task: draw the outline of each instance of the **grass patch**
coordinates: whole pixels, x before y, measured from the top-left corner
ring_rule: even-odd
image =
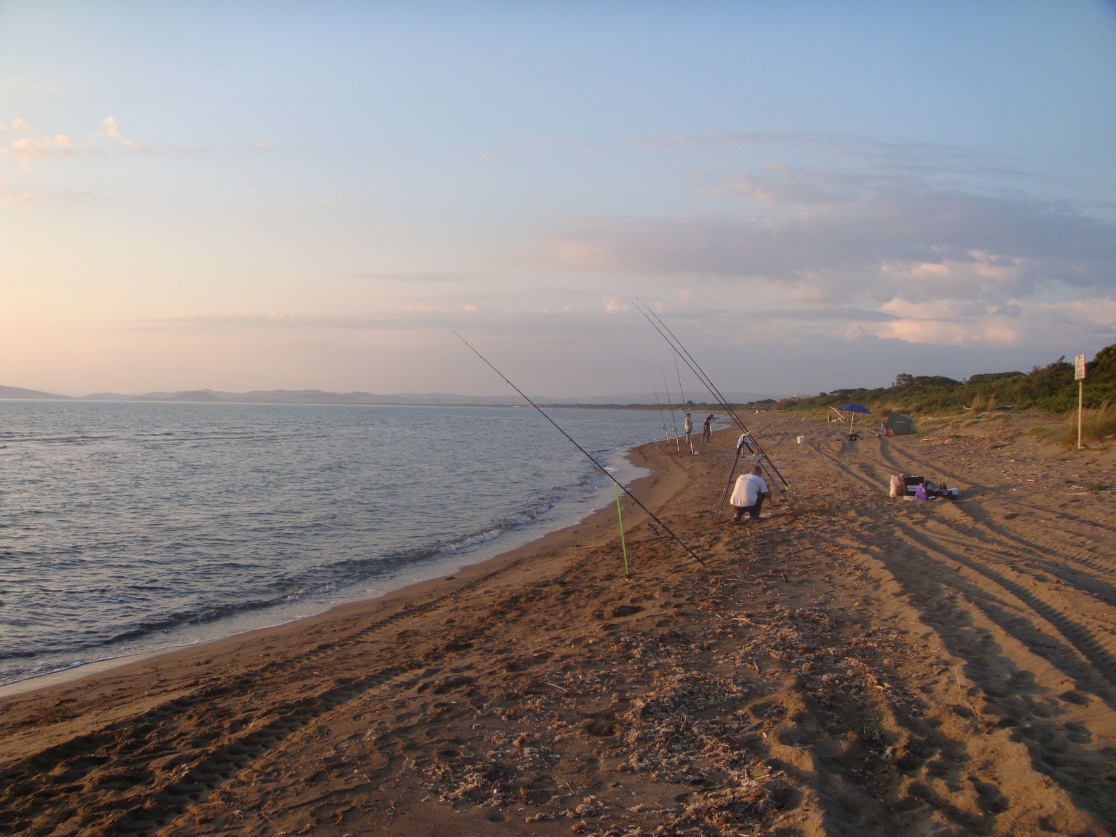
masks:
[[[1116,434],[1116,410],[1111,409],[1111,402],[1107,401],[1097,409],[1084,409],[1081,414],[1081,444],[1106,444],[1112,441]],[[1078,440],[1078,416],[1075,412],[1067,416],[1061,440],[1064,444],[1076,447]]]

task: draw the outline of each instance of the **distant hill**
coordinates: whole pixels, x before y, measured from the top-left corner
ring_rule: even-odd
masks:
[[[170,392],[158,392],[135,396],[125,400],[138,401],[177,402],[202,403],[220,403],[226,400],[222,394],[208,390],[198,390],[194,391]]]
[[[517,395],[464,396],[448,393],[414,393],[376,394],[364,392],[335,393],[318,390],[281,390],[238,392],[227,392],[205,389],[185,391],[160,391],[135,395],[101,392],[83,396],[84,401],[276,404],[393,406],[503,406],[524,405],[524,399]],[[556,406],[654,406],[657,400],[652,393],[602,396],[558,398],[542,396],[530,396],[537,404]],[[34,390],[0,386],[0,399],[47,400],[80,400]],[[754,401],[765,396],[752,393],[731,393],[727,397],[735,403]],[[709,403],[697,398],[686,402],[696,407]],[[661,400],[663,408],[670,406]]]
[[[207,390],[153,392],[132,396],[101,394],[87,396],[85,400],[121,400],[143,402],[224,403],[237,404],[350,405],[360,406],[395,405],[403,406],[432,405],[498,405],[522,403],[522,399],[514,397],[471,397],[440,393],[426,394],[376,394],[364,392],[336,393],[317,390],[281,390],[237,392]]]
[[[110,393],[101,393],[85,396],[83,400],[159,402],[268,404],[289,404],[391,406],[508,406],[525,404],[524,400],[518,395],[463,396],[450,393],[412,393],[378,394],[363,392],[335,393],[313,389],[309,390],[280,390],[237,392],[206,390],[163,392],[152,392],[139,395],[122,395]],[[651,393],[601,396],[558,398],[543,396],[531,396],[532,400],[541,405],[564,406],[654,406],[657,400]],[[752,393],[734,393],[727,396],[738,403],[757,400],[763,396]],[[695,406],[703,404],[702,400],[689,400]]]
[[[465,396],[448,393],[422,393],[375,394],[364,392],[334,393],[317,390],[278,390],[235,393],[204,390],[195,392],[151,393],[136,397],[132,400],[281,404],[389,405],[412,406],[467,406],[482,405],[505,406],[525,404],[523,398],[517,395],[483,396]],[[569,406],[620,406],[634,405],[651,406],[656,403],[652,394],[629,394],[601,396],[557,398],[544,396],[530,396],[538,404]],[[739,401],[754,400],[762,396],[744,393],[739,395]],[[688,403],[700,404],[704,402],[697,400]]]
[[[0,386],[0,399],[17,400],[74,400],[68,396],[60,395],[23,388],[4,386]]]

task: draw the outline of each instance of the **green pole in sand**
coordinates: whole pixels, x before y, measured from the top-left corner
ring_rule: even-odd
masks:
[[[630,577],[630,575],[623,524],[622,519],[622,510],[620,498],[619,486],[615,485],[618,516],[625,572],[625,577]]]

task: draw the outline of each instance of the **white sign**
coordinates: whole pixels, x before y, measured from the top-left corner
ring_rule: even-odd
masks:
[[[1075,380],[1080,381],[1084,380],[1086,376],[1086,363],[1084,354],[1078,354],[1075,359]]]

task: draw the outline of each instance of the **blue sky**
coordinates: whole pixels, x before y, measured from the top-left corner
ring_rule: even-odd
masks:
[[[450,324],[522,388],[537,395],[574,396],[646,391],[674,357],[631,302],[642,299],[659,313],[721,389],[778,395],[890,384],[898,373],[950,375],[1030,368],[1116,343],[1116,4],[1080,0],[989,2],[404,3],[0,2],[0,383],[72,394],[208,388],[505,394],[506,387],[447,331]]]

